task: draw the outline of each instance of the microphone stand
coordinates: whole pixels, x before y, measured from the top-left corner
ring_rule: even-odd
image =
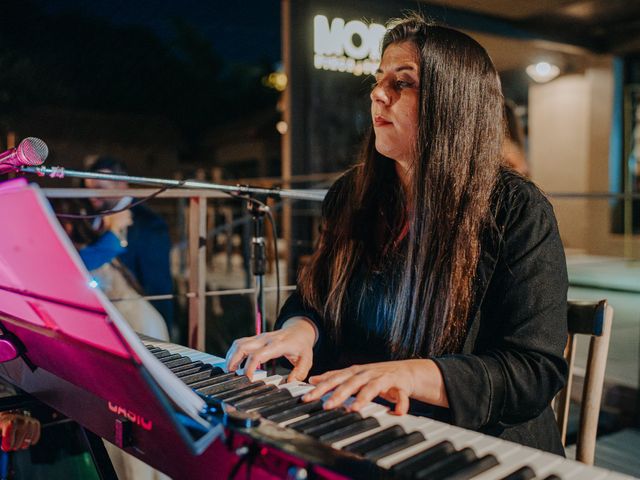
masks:
[[[27,173],[34,173],[39,176],[49,176],[53,178],[62,178],[66,177],[117,181],[170,188],[188,188],[221,191],[245,200],[253,221],[253,232],[251,262],[253,273],[256,278],[255,329],[257,334],[267,331],[267,325],[264,304],[264,276],[266,272],[266,243],[264,235],[264,217],[270,209],[267,205],[256,200],[254,196],[262,196],[268,198],[318,201],[322,201],[326,193],[324,190],[299,190],[272,188],[264,188],[241,185],[231,186],[200,181],[164,179],[97,172],[88,172],[73,170],[67,170],[62,167],[21,167],[19,171]]]

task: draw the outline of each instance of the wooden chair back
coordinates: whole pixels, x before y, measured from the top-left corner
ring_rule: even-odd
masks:
[[[579,427],[578,437],[576,447],[576,460],[593,466],[595,452],[597,428],[603,389],[605,372],[613,317],[613,308],[604,300],[599,301],[568,301],[568,339],[565,351],[565,357],[569,366],[569,372],[566,386],[557,394],[555,405],[556,417],[564,446],[566,441],[569,408],[573,379],[576,343],[576,335],[590,335],[589,349],[581,400]]]

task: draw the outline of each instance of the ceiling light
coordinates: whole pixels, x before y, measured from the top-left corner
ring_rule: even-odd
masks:
[[[545,83],[550,81],[557,77],[560,73],[559,67],[553,64],[546,62],[538,62],[538,63],[529,65],[526,69],[526,73],[536,82],[541,83]]]

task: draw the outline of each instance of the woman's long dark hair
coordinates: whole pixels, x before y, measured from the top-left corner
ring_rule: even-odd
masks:
[[[392,160],[376,152],[374,133],[369,134],[362,153],[362,163],[340,180],[331,195],[332,203],[324,206],[325,221],[317,250],[299,276],[300,291],[305,301],[323,315],[337,337],[345,312],[348,286],[356,268],[363,263],[374,269],[397,250],[396,244],[408,224],[408,245],[402,257],[404,273],[391,294],[394,316],[389,337],[390,348],[397,359],[455,352],[461,348],[474,298],[474,280],[478,263],[483,227],[491,221],[490,203],[498,174],[503,131],[503,101],[498,75],[487,53],[476,41],[456,30],[431,24],[415,14],[397,22],[384,36],[382,50],[393,44],[410,41],[417,48],[420,66],[420,91],[416,164],[412,168],[410,191],[412,202],[407,202]]]

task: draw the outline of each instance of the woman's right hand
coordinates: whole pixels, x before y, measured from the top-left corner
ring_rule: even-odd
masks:
[[[285,357],[294,367],[288,376],[288,381],[303,381],[307,376],[312,365],[313,355],[313,347],[316,340],[316,330],[311,321],[303,317],[295,317],[286,321],[280,330],[260,334],[255,336],[242,338],[235,340],[226,355],[226,366],[228,371],[236,371],[246,359],[244,373],[251,379],[259,365],[276,358]]]

